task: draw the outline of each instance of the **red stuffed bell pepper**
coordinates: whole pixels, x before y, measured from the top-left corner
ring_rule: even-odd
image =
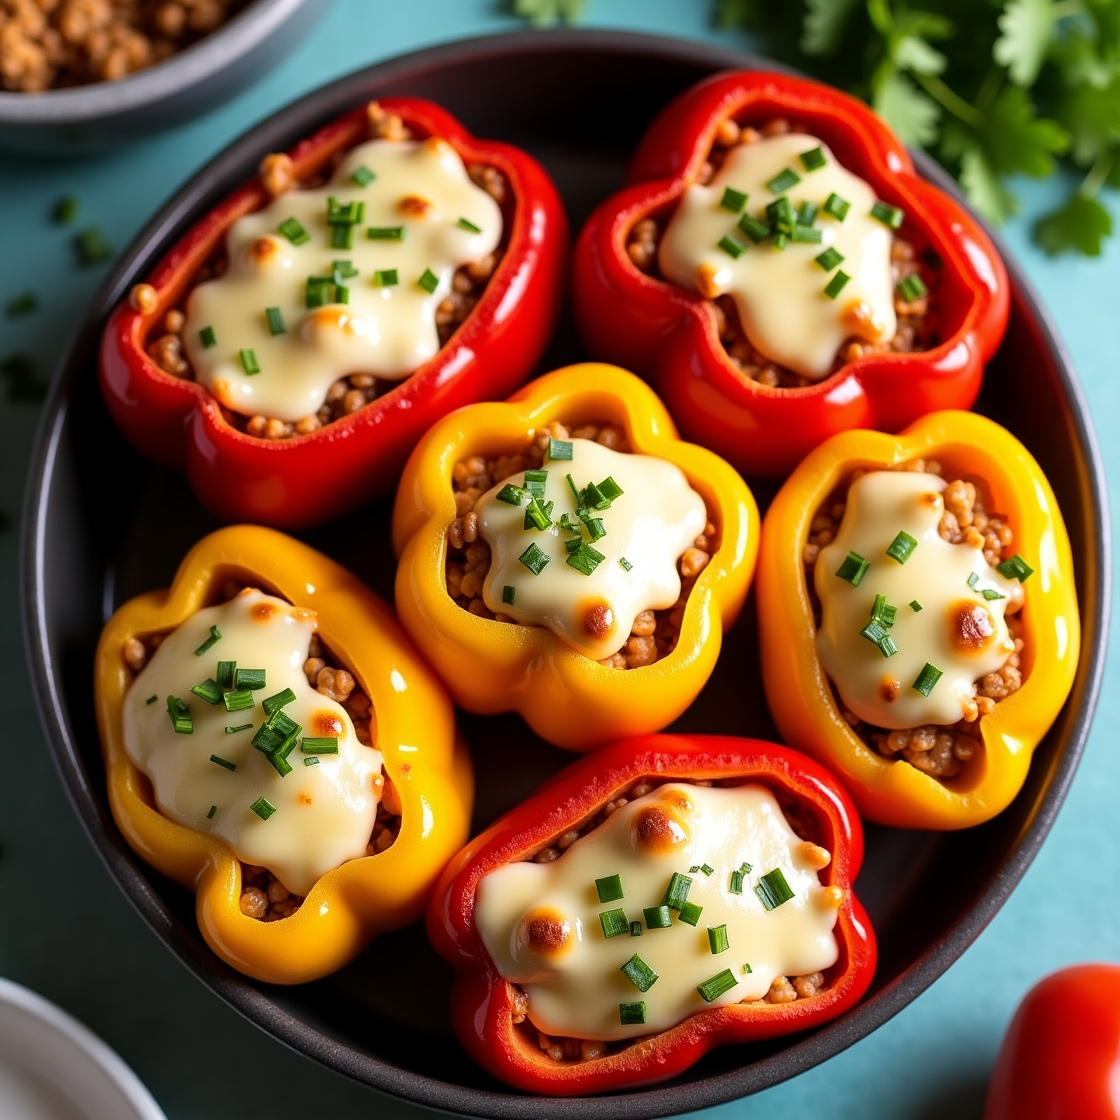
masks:
[[[822,440],[840,431],[861,427],[895,431],[932,410],[970,407],[978,392],[983,368],[1001,341],[1008,317],[1008,282],[999,256],[975,220],[953,199],[918,176],[903,145],[867,106],[829,87],[778,73],[723,73],[692,87],[669,105],[648,130],[630,165],[630,185],[598,208],[581,233],[574,258],[573,295],[577,325],[587,346],[599,357],[634,369],[650,379],[687,437],[713,449],[750,476],[781,476]]]
[[[437,418],[464,404],[505,397],[527,377],[547,344],[558,311],[567,246],[566,216],[555,187],[540,165],[514,147],[473,138],[449,113],[419,98],[390,98],[353,110],[283,154],[265,156],[260,173],[193,226],[111,317],[101,345],[100,376],[104,397],[119,428],[142,453],[161,465],[185,470],[200,501],[219,517],[296,528],[322,523],[390,489],[413,445]]]
[[[825,770],[804,756],[768,742],[716,736],[649,735],[616,742],[575,763],[469,844],[447,868],[428,905],[428,930],[434,946],[456,968],[451,1012],[458,1037],[473,1058],[496,1077],[529,1092],[571,1096],[632,1088],[677,1076],[712,1047],[778,1036],[822,1024],[854,1006],[868,987],[876,964],[875,940],[866,914],[851,890],[864,850],[859,820],[849,798]]]

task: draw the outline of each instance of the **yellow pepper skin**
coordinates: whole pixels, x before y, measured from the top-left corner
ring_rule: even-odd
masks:
[[[927,415],[896,436],[861,430],[840,434],[823,443],[801,463],[781,489],[767,513],[763,529],[758,584],[762,668],[769,707],[785,742],[814,756],[840,776],[865,819],[900,827],[942,830],[962,829],[987,821],[1007,807],[1024,783],[1033,751],[1058,714],[1070,690],[1078,661],[1080,628],[1068,536],[1051,487],[1033,457],[1008,431],[978,414],[944,410]],[[863,742],[841,716],[816,652],[816,633],[801,555],[813,516],[827,496],[856,468],[881,469],[921,458],[938,461],[945,479],[976,477],[988,483],[993,509],[1005,516],[1014,533],[1013,547],[1035,570],[1024,584],[1022,686],[979,720],[983,746],[956,777],[944,780],[928,776],[906,762],[886,759]]]
[[[350,573],[321,554],[279,532],[255,526],[233,526],[204,537],[183,560],[170,589],[146,593],[119,607],[103,630],[95,659],[95,697],[112,813],[125,838],[140,857],[196,895],[196,916],[203,938],[233,968],[267,983],[292,984],[314,980],[345,965],[379,932],[404,926],[421,916],[428,893],[446,863],[468,837],[474,774],[464,745],[456,736],[452,707],[446,693],[400,630],[390,608]],[[381,853],[347,862],[318,879],[302,906],[289,917],[268,924],[241,914],[241,865],[224,841],[175,823],[157,811],[150,784],[124,752],[121,705],[134,677],[121,654],[126,639],[171,631],[201,608],[222,600],[221,587],[230,580],[257,587],[317,612],[320,634],[355,677],[374,705],[375,744],[402,803],[402,825],[394,844]]]
[[[541,737],[567,750],[584,751],[617,737],[659,730],[681,714],[704,686],[718,657],[724,629],[735,620],[743,603],[756,561],[759,524],[756,502],[737,472],[708,450],[680,441],[669,414],[655,394],[633,374],[614,366],[588,362],[557,370],[532,382],[506,402],[470,405],[439,421],[415,449],[405,469],[394,508],[393,541],[400,560],[396,580],[396,603],[402,624],[447,685],[458,705],[484,715],[515,709]],[[625,429],[631,451],[661,458],[677,465],[706,503],[721,542],[689,595],[677,646],[668,656],[648,666],[623,671],[605,667],[573,650],[547,629],[485,619],[464,610],[447,593],[445,581],[446,530],[456,516],[451,476],[455,464],[473,455],[496,455],[525,443],[531,431],[555,420],[571,426],[599,421]]]

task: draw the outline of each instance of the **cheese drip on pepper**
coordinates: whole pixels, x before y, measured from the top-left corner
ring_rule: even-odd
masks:
[[[290,892],[305,896],[319,877],[350,859],[364,856],[375,821],[383,778],[381,752],[360,743],[345,708],[312,689],[302,669],[316,625],[314,611],[295,608],[282,600],[249,588],[224,605],[200,610],[163,639],[127,693],[123,710],[124,744],[129,757],[151,781],[160,812],[177,823],[224,840],[240,860],[270,869]],[[296,698],[282,707],[283,713],[302,727],[300,738],[337,738],[338,753],[306,754],[298,741],[286,760],[293,769],[283,777],[251,740],[267,717],[261,702],[289,687]],[[222,701],[212,704],[190,692],[191,687],[217,676],[217,661],[234,660],[241,669],[264,669],[266,686],[253,691],[253,707],[229,712]],[[176,733],[168,714],[167,697],[173,696],[186,704],[194,730],[189,734]],[[263,796],[276,811],[264,819],[250,808]],[[201,655],[195,653],[210,637],[214,625],[222,637]],[[225,729],[246,724],[251,727],[228,735]],[[236,768],[232,770],[210,759],[213,754]],[[303,765],[314,756],[319,764]]]
[[[869,184],[843,167],[818,138],[793,132],[730,148],[720,169],[709,185],[689,185],[661,238],[658,262],[663,276],[710,299],[729,293],[734,300],[745,332],[753,346],[766,357],[813,381],[830,375],[840,346],[853,335],[875,344],[891,340],[896,331],[891,264],[891,230],[870,215],[877,198]],[[784,194],[795,210],[804,202],[820,208],[811,226],[822,235],[818,243],[791,241],[779,250],[772,236],[756,244],[737,224],[736,212],[721,205],[727,187],[749,196],[741,214],[767,222],[766,206]],[[850,205],[842,221],[828,215],[822,208],[832,193]],[[800,179],[779,195],[766,186],[786,169]],[[842,269],[851,279],[834,299],[824,293],[831,278]],[[816,170],[806,170],[799,156],[819,148],[826,162]],[[843,260],[825,269],[815,259],[831,247]],[[728,235],[744,249],[736,258],[719,246]]]
[[[865,474],[850,486],[844,517],[835,540],[820,552],[813,577],[823,612],[816,643],[821,663],[847,708],[867,723],[890,729],[954,724],[962,718],[965,702],[976,696],[975,680],[1000,668],[1015,648],[1004,619],[1006,606],[1020,594],[1018,584],[987,564],[982,549],[944,540],[937,530],[944,508],[945,480],[929,473],[882,471]],[[898,652],[885,657],[879,645],[860,634],[870,621],[877,594],[895,609],[893,625],[886,628]],[[851,551],[870,562],[856,586],[836,573]],[[885,553],[901,530],[918,542],[903,564]],[[942,672],[927,696],[913,687],[927,662]]]
[[[829,852],[794,835],[770,791],[757,783],[728,788],[697,787],[675,781],[627,804],[549,863],[520,862],[504,865],[479,880],[474,913],[480,936],[501,976],[526,990],[530,1022],[546,1033],[583,1039],[618,1040],[668,1029],[706,1008],[762,999],[778,976],[803,975],[829,968],[839,957],[833,929],[843,892],[821,884],[817,872],[831,861]],[[700,908],[699,916],[671,909],[669,926],[649,927],[644,910],[661,906],[674,871],[690,878],[686,902]],[[778,868],[793,897],[768,910],[756,887]],[[621,909],[627,922],[639,922],[642,935],[605,936],[599,914]],[[621,970],[635,953],[658,977],[644,992]],[[697,987],[728,969],[735,983],[708,1004]],[[601,903],[595,880],[618,875],[623,897]],[[644,1023],[620,1023],[620,1004],[644,1001]],[[727,949],[717,934],[714,946],[707,930],[725,926]]]
[[[478,504],[479,532],[491,549],[491,563],[482,591],[487,606],[525,625],[543,625],[585,656],[599,660],[622,648],[640,611],[671,607],[682,590],[676,561],[703,531],[707,520],[705,504],[676,465],[650,456],[619,453],[587,439],[570,440],[572,460],[545,460],[541,505],[553,504],[546,529],[526,528],[526,507],[498,499],[508,486],[523,488],[527,477],[522,471],[490,490]],[[577,490],[611,477],[622,492],[606,509],[588,508],[582,522],[569,474]],[[565,542],[583,541],[582,560],[571,555]],[[578,534],[563,527],[563,517],[580,528]]]
[[[352,373],[368,373],[384,380],[402,380],[440,350],[435,311],[451,291],[455,268],[486,256],[499,245],[503,219],[496,201],[471,182],[461,158],[447,142],[432,137],[422,142],[372,141],[349,151],[327,187],[288,191],[263,209],[236,220],[227,235],[228,269],[220,278],[198,285],[188,297],[184,342],[197,379],[227,408],[246,415],[258,414],[292,422],[317,412],[334,380]],[[328,204],[333,197],[340,207],[362,205],[362,220],[351,226],[328,223]],[[293,218],[309,239],[296,244],[279,229]],[[335,229],[351,230],[350,247],[332,245]],[[240,355],[251,349],[260,372],[248,372]],[[267,309],[276,308],[280,318],[270,326]],[[355,179],[368,173],[374,177],[363,187]],[[308,278],[319,278],[331,286],[308,284]]]

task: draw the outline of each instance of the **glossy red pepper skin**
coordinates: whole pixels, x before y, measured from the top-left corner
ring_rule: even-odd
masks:
[[[1120,1120],[1120,964],[1076,964],[1045,977],[1024,997],[1005,1035],[989,1088],[983,1120]]]
[[[455,118],[437,106],[416,98],[385,98],[378,104],[397,115],[418,135],[445,138],[465,160],[493,166],[506,176],[513,199],[513,217],[504,255],[474,310],[438,354],[395,388],[358,411],[307,435],[271,442],[242,433],[223,420],[216,400],[198,383],[168,375],[145,353],[145,341],[188,288],[192,277],[215,250],[234,221],[272,201],[258,177],[244,185],[193,226],[154,269],[147,282],[157,290],[158,304],[151,312],[141,313],[125,302],[113,314],[102,337],[99,380],[110,411],[121,431],[144,455],[161,465],[184,470],[199,500],[217,517],[295,529],[323,523],[393,488],[411,448],[436,419],[465,404],[506,397],[528,377],[550,338],[562,298],[568,243],[567,219],[558,192],[543,168],[522,151],[504,144],[474,139]],[[289,151],[297,180],[327,166],[331,157],[369,138],[365,105],[327,125]]]
[[[569,1096],[633,1088],[675,1077],[715,1046],[774,1037],[818,1025],[854,1007],[872,980],[877,950],[870,922],[851,889],[862,862],[863,840],[859,818],[849,798],[827,771],[802,754],[771,743],[731,737],[695,735],[643,735],[606,745],[558,774],[531,797],[470,842],[448,866],[431,897],[427,916],[430,941],[456,970],[452,991],[452,1020],[458,1037],[472,1058],[493,1075],[521,1089],[542,1094]],[[499,866],[525,858],[582,821],[644,776],[670,780],[746,778],[791,792],[814,813],[832,861],[823,874],[826,884],[844,891],[835,929],[841,957],[829,972],[830,988],[817,997],[784,1005],[745,1003],[701,1011],[677,1026],[607,1057],[578,1062],[554,1062],[512,1024],[512,987],[498,973],[474,925],[474,896],[480,877]]]
[[[984,363],[992,357],[1006,329],[1009,307],[1008,278],[998,254],[976,221],[952,198],[917,175],[905,147],[866,105],[828,86],[767,72],[731,72],[701,82],[670,103],[649,128],[632,159],[628,187],[599,206],[578,238],[573,267],[573,302],[577,326],[587,347],[601,359],[619,363],[649,378],[686,437],[712,449],[750,476],[777,477],[787,474],[808,451],[836,432],[863,427],[895,432],[931,410],[971,407],[979,391]],[[941,344],[926,352],[866,354],[815,385],[797,389],[772,389],[748,378],[735,367],[721,346],[713,305],[697,293],[640,272],[625,250],[630,229],[647,215],[667,213],[699,174],[720,123],[729,117],[759,125],[780,116],[824,140],[844,166],[870,183],[880,198],[906,211],[902,232],[942,260],[931,311],[939,317]]]

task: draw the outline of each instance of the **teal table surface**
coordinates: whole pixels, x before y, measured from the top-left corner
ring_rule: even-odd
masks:
[[[70,810],[53,768],[33,704],[20,634],[18,579],[19,510],[39,405],[5,400],[0,403],[0,717],[5,764],[0,786],[0,972],[58,1002],[105,1038],[145,1081],[171,1120],[330,1117],[417,1117],[426,1111],[359,1087],[287,1050],[241,1018],[191,976],[146,927],[108,876]],[[781,1086],[707,1112],[707,1118],[977,1120],[999,1040],[1017,1001],[1038,977],[1072,961],[1120,958],[1120,845],[1116,841],[1120,761],[1114,738],[1120,719],[1120,668],[1113,657],[1087,751],[1059,819],[1039,856],[1004,909],[957,964],[892,1021],[836,1058]],[[244,129],[305,91],[359,67],[423,46],[522,27],[496,0],[426,0],[408,5],[366,0],[336,0],[299,48],[257,85],[206,117],[131,147],[91,157],[46,161],[0,155],[0,307],[28,288],[40,293],[40,310],[22,318],[0,318],[0,357],[19,350],[50,372],[108,267],[72,268],[72,231],[49,223],[50,207],[64,193],[79,197],[84,221],[97,224],[116,247],[123,248],[167,196]],[[1024,211],[1002,234],[1043,298],[1074,358],[1114,485],[1120,474],[1120,395],[1114,338],[1120,277],[1120,240],[1109,243],[1101,259],[1048,258],[1029,241],[1030,221],[1056,199],[1059,183],[1019,183]],[[591,0],[584,25],[653,32],[748,48],[745,37],[711,28],[711,4],[697,0]]]

